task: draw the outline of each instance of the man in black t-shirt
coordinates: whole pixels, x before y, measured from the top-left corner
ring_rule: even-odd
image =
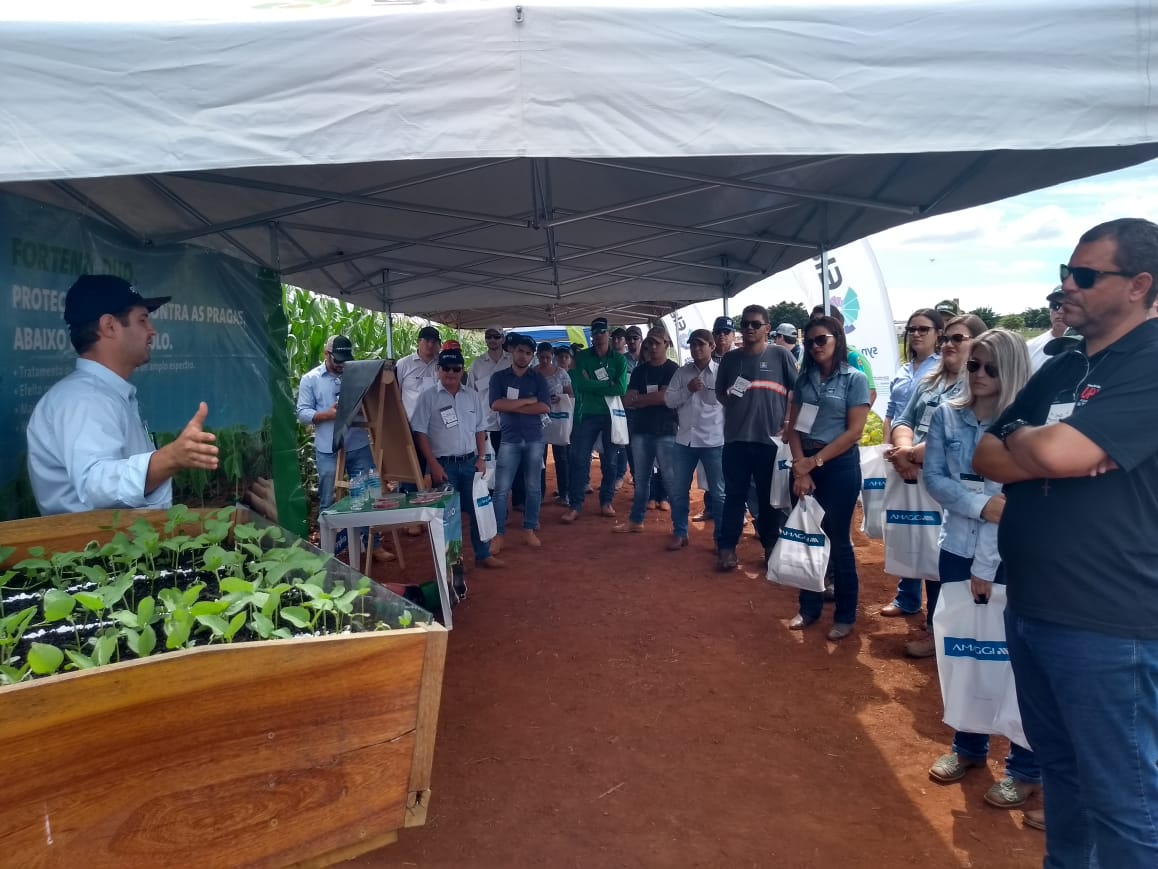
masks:
[[[739,566],[735,551],[742,530],[750,483],[754,481],[761,505],[756,516],[756,528],[765,551],[765,564],[779,535],[776,510],[766,509],[777,448],[771,438],[780,434],[787,416],[788,399],[797,377],[796,364],[788,350],[768,344],[769,324],[766,308],[751,304],[743,310],[741,324],[742,348],[728,352],[720,362],[716,379],[717,396],[724,409],[724,432],[723,467],[725,483],[725,500],[720,530],[717,566],[722,572]]]
[[[976,472],[1005,484],[1006,501],[999,527],[999,547],[1007,578],[1007,638],[1024,730],[1042,769],[1047,815],[1047,852],[1057,866],[1097,865],[1120,869],[1158,866],[1158,435],[1158,321],[1146,319],[1158,293],[1158,225],[1142,219],[1122,219],[1099,225],[1085,233],[1061,272],[1064,320],[1084,337],[1080,344],[1046,362],[984,436],[973,457]]]
[[[642,532],[644,515],[650,501],[658,502],[662,494],[652,490],[655,482],[668,486],[673,479],[672,462],[677,423],[676,411],[666,406],[664,396],[667,387],[678,366],[667,358],[667,334],[661,326],[651,330],[642,345],[641,362],[631,373],[623,402],[627,411],[635,480],[632,504],[628,522],[615,525],[614,532]],[[659,480],[653,479],[652,468],[658,464]]]

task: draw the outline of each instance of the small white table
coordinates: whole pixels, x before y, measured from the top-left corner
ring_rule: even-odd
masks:
[[[451,492],[432,505],[405,505],[399,508],[350,510],[348,497],[339,501],[319,514],[320,548],[332,555],[335,551],[337,532],[341,529],[347,529],[350,563],[358,566],[361,562],[361,535],[354,529],[369,528],[386,528],[424,524],[428,530],[445,627],[452,629],[451,599],[449,585],[447,525],[458,519],[459,541],[461,547],[461,518],[459,498],[457,492]]]

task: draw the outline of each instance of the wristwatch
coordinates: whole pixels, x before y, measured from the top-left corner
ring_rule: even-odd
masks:
[[[1008,449],[1007,439],[1017,430],[1030,424],[1027,420],[1018,418],[1011,421],[1002,426],[997,432],[996,435],[1006,447]]]
[[[820,468],[824,466],[824,461],[821,456],[817,452],[813,457],[816,468]]]

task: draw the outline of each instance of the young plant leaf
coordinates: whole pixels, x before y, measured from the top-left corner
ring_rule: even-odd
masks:
[[[152,654],[156,647],[157,643],[157,635],[154,629],[151,625],[147,624],[142,627],[139,648],[139,656],[146,657]]]
[[[93,660],[99,667],[109,663],[117,649],[119,636],[119,632],[115,630],[107,630],[93,640]]]
[[[274,632],[275,627],[273,621],[267,616],[260,613],[255,613],[250,623],[251,628],[263,639],[269,639]]]
[[[308,611],[304,608],[295,606],[281,609],[280,616],[285,620],[289,622],[296,627],[301,628],[309,627],[311,623]]]
[[[208,628],[216,639],[224,636],[229,627],[228,623],[218,615],[196,615],[196,621]]]
[[[62,665],[64,661],[64,652],[55,646],[43,643],[33,642],[28,653],[28,664],[32,672],[38,675],[50,675],[56,672]]]
[[[68,618],[74,610],[76,603],[74,596],[58,589],[53,588],[46,591],[43,600],[43,609],[45,620],[51,623]]]
[[[224,634],[224,638],[227,642],[231,642],[239,630],[245,625],[247,612],[238,612],[229,622]]]
[[[80,670],[90,669],[96,666],[95,662],[89,657],[79,652],[72,649],[66,649],[65,653],[71,663],[75,669]]]

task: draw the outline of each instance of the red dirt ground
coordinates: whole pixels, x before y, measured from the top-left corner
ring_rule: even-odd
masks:
[[[921,622],[879,618],[879,608],[890,600],[894,582],[882,573],[882,545],[855,534],[861,586],[857,631],[839,644],[825,641],[832,605],[821,623],[800,634],[785,629],[796,610],[796,593],[763,580],[760,547],[748,527],[739,549],[740,571],[716,573],[709,525],[693,525],[690,548],[672,554],[663,548],[670,533],[670,513],[648,512],[643,535],[611,534],[612,520],[591,513],[597,496],[588,496],[588,512],[573,526],[560,525],[561,506],[543,508],[540,552],[527,549],[518,530],[509,534],[502,572],[468,568],[469,597],[453,614],[434,764],[432,803],[426,826],[401,831],[398,843],[344,865],[360,867],[835,867],[1039,867],[1044,852],[1044,835],[1023,825],[1020,811],[1004,812],[985,805],[982,794],[1001,773],[1006,741],[995,737],[988,770],[973,770],[961,785],[938,786],[926,771],[952,738],[942,719],[935,660],[907,661],[901,650]],[[404,538],[410,579],[427,579],[433,569],[420,541]],[[614,501],[621,518],[626,517],[632,489],[629,482]],[[375,569],[377,577],[398,582],[400,570],[389,564]]]

